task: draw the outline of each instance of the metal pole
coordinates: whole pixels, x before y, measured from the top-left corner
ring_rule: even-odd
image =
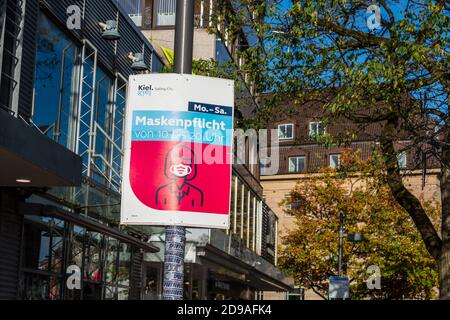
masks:
[[[175,37],[174,62],[175,68],[174,72],[184,74],[192,74],[193,46],[194,24],[194,0],[177,0],[176,24]]]
[[[184,260],[186,236],[185,227],[177,226],[167,226],[165,240],[164,270],[163,289],[163,296],[164,300],[182,300],[184,287]],[[175,73],[188,74],[192,73],[193,42],[194,22],[194,0],[177,0],[176,13],[175,42],[174,56]]]
[[[342,269],[343,249],[344,226],[344,214],[342,211],[339,216],[339,244],[338,263],[338,276],[341,277],[342,277],[343,274]]]

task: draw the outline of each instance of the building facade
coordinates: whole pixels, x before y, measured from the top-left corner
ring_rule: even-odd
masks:
[[[278,168],[278,172],[274,175],[268,167],[261,166],[261,183],[263,187],[264,199],[271,208],[273,208],[279,220],[279,224],[277,236],[279,245],[283,246],[283,238],[287,233],[295,228],[295,217],[287,213],[286,208],[280,203],[290,197],[291,192],[297,184],[314,176],[320,175],[319,170],[325,168],[337,168],[340,164],[341,153],[350,149],[358,154],[361,160],[367,160],[378,146],[377,139],[381,128],[377,125],[360,127],[345,119],[332,120],[327,123],[323,120],[326,115],[320,103],[311,101],[299,106],[285,104],[286,107],[296,111],[295,115],[291,116],[281,115],[275,119],[269,128],[275,129],[278,135],[279,145],[278,149],[279,153],[278,163],[268,163]],[[415,149],[405,135],[395,144],[399,154],[398,161],[403,173],[404,185],[421,200],[440,202],[439,171],[439,166],[435,159],[418,157]],[[317,136],[323,133],[328,133],[335,137],[343,137],[346,132],[351,132],[355,133],[350,143],[342,146],[328,146],[318,143]],[[292,296],[288,294],[290,299],[321,299],[319,296],[308,290],[304,291],[301,287],[297,287]],[[358,177],[348,177],[344,183],[348,183],[348,188],[357,186]],[[270,297],[275,298],[281,295],[272,293]]]
[[[122,176],[124,116],[128,76],[135,74],[132,57],[142,54],[148,72],[161,72],[163,62],[152,43],[145,37],[117,0],[87,1],[1,0],[0,5],[0,69],[1,73],[0,148],[0,280],[0,299],[73,299],[161,299],[162,283],[163,229],[155,227],[126,227],[120,225],[120,188]],[[194,299],[221,298],[251,299],[263,290],[287,290],[293,282],[275,267],[274,235],[270,226],[276,224],[275,214],[262,202],[262,186],[246,165],[234,167],[232,214],[233,227],[228,233],[215,230],[188,229],[189,244],[186,253],[186,297]],[[112,39],[104,26],[115,21],[120,39]]]
[[[230,230],[225,233],[219,230],[194,230],[188,229],[187,238],[189,250],[185,260],[189,263],[188,273],[192,274],[191,286],[185,289],[186,298],[215,299],[253,299],[262,297],[262,292],[267,290],[287,291],[294,281],[276,269],[277,244],[276,231],[278,224],[278,218],[263,199],[263,192],[260,180],[259,166],[244,160],[245,164],[233,165],[231,197]],[[214,24],[212,19],[215,8],[215,1],[196,0],[195,5],[195,20],[193,53],[194,59],[214,60],[222,64],[230,62],[238,68],[245,63],[245,49],[250,45],[257,45],[252,33],[239,32],[233,35],[227,33],[226,22]],[[176,1],[164,0],[139,0],[127,1],[119,1],[119,5],[132,18],[136,25],[149,40],[165,62],[163,49],[174,50]],[[250,80],[246,78],[240,78],[235,103],[241,117],[250,117],[257,107],[255,90]],[[153,265],[161,274],[163,255],[159,253],[159,261],[153,261]],[[256,157],[256,151],[248,149],[247,158]],[[235,263],[229,263],[226,259],[237,259]],[[159,246],[163,251],[163,242]],[[208,281],[201,281],[205,276]],[[254,271],[257,276],[253,276]]]

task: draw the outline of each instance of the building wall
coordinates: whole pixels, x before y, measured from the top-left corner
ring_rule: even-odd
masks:
[[[64,78],[68,80],[58,98],[63,97],[61,105],[54,103],[52,93],[57,92],[50,86],[39,85],[42,80],[37,71],[38,60],[33,58],[29,75],[34,83],[23,87],[27,94],[34,97],[33,104],[24,104],[26,118],[57,142],[83,156],[83,184],[81,188],[50,188],[45,193],[34,190],[28,205],[64,203],[67,213],[75,214],[83,213],[94,219],[116,227],[119,213],[118,206],[119,179],[111,178],[107,181],[99,175],[114,167],[119,173],[122,161],[120,156],[115,157],[102,146],[107,145],[115,152],[122,147],[122,139],[117,138],[112,132],[122,133],[123,124],[110,124],[109,130],[100,120],[106,112],[115,120],[119,119],[120,106],[125,106],[125,86],[127,77],[133,73],[127,53],[145,51],[145,61],[148,66],[161,66],[152,46],[126,15],[119,15],[119,32],[123,37],[115,44],[102,39],[98,23],[115,18],[117,13],[115,1],[80,0],[74,1],[63,0],[59,1],[29,0],[27,4],[34,4],[35,11],[41,14],[25,18],[35,35],[29,39],[29,44],[33,51],[29,51],[32,57],[37,53],[45,58],[45,42],[37,43],[35,36],[45,38],[53,49],[50,54],[57,56],[57,68],[64,76],[60,77],[52,70],[50,79],[56,79],[58,86]],[[17,203],[24,200],[17,196],[11,197],[2,195],[0,203],[0,298],[15,299],[21,291],[19,298],[96,298],[128,298],[128,295],[118,293],[129,290],[129,297],[135,299],[140,297],[142,273],[142,253],[132,246],[128,248],[134,252],[126,254],[126,262],[132,274],[125,286],[115,283],[110,286],[116,292],[100,292],[96,286],[90,293],[72,297],[70,292],[57,292],[58,282],[53,282],[52,289],[37,290],[37,294],[46,290],[46,296],[29,294],[29,287],[42,288],[47,281],[44,276],[53,279],[65,279],[65,266],[71,262],[82,268],[89,259],[89,265],[95,265],[101,256],[117,252],[104,246],[114,243],[118,234],[109,235],[83,227],[82,232],[103,245],[92,248],[101,253],[92,254],[88,251],[79,251],[81,261],[72,262],[68,254],[63,254],[64,265],[52,274],[36,275],[40,264],[51,264],[52,255],[42,260],[36,259],[40,249],[39,241],[21,241],[23,226],[35,224],[34,217],[40,217],[39,227],[52,229],[55,221],[69,231],[62,238],[71,252],[74,247],[73,235],[82,228],[64,217],[42,216],[34,212],[30,214],[16,214]],[[257,239],[267,244],[274,244],[275,233],[266,232],[270,222],[260,215],[274,215],[267,209],[263,214],[261,203],[262,189],[255,174],[242,166],[234,168],[243,186],[241,208],[234,212],[237,222],[247,228],[242,234],[244,244],[270,262],[274,261],[275,251],[257,250]],[[216,36],[208,34],[205,30],[196,30],[195,45],[198,57],[207,59],[216,57]],[[67,8],[74,4],[85,7],[85,19],[82,23],[82,30],[68,30],[66,26]],[[29,243],[26,251],[33,256],[33,265],[20,264],[20,250]],[[77,131],[71,130],[52,132],[43,129],[55,123],[61,124],[61,128],[74,128],[79,124]],[[161,40],[173,39],[173,30],[158,30]],[[89,151],[107,156],[110,166],[106,166]],[[122,235],[143,236],[137,229],[128,228]],[[35,231],[24,232],[24,238],[39,235],[37,227]],[[90,275],[82,275],[82,282],[94,281]],[[18,290],[19,282],[27,283],[23,290]],[[39,23],[45,21],[45,29],[39,29]],[[257,226],[256,212],[262,222]],[[151,72],[158,72],[161,68],[152,68]],[[79,120],[71,115],[80,113]],[[92,129],[104,127],[102,132]],[[103,273],[93,270],[94,275]],[[113,103],[112,108],[105,108]],[[58,236],[51,234],[52,239]]]
[[[261,184],[263,185],[264,195],[265,201],[274,211],[278,217],[278,233],[277,235],[279,247],[283,247],[283,238],[287,233],[295,228],[295,218],[285,213],[282,206],[280,204],[295,186],[303,180],[311,176],[310,174],[296,174],[292,175],[268,176],[262,178]],[[422,200],[427,201],[440,202],[439,175],[439,171],[435,169],[429,171],[425,178],[425,185],[422,190],[423,181],[421,172],[415,172],[404,177],[405,186],[417,197]],[[281,300],[286,299],[286,294],[277,292],[264,292],[264,300]],[[304,300],[321,300],[322,298],[311,290],[306,290]],[[354,179],[347,181],[348,187],[352,182],[356,188],[359,183],[355,183]]]
[[[160,71],[162,63],[149,42],[136,27],[127,15],[121,14],[113,0],[73,0],[48,1],[44,0],[7,0],[8,5],[6,13],[11,17],[16,10],[25,16],[18,15],[25,28],[15,36],[18,40],[14,54],[22,58],[22,64],[17,69],[22,73],[8,72],[8,76],[14,76],[20,95],[18,102],[20,107],[9,104],[11,94],[2,90],[2,97],[8,98],[8,104],[4,108],[36,126],[37,115],[41,114],[44,120],[71,122],[72,128],[76,125],[73,115],[79,111],[79,98],[80,86],[84,89],[85,101],[93,101],[91,92],[87,95],[87,88],[79,81],[80,75],[87,75],[91,70],[87,62],[80,63],[83,49],[90,47],[87,43],[92,43],[96,50],[95,65],[109,78],[118,82],[123,99],[114,101],[116,105],[125,105],[125,83],[130,75],[135,73],[131,68],[132,62],[128,57],[129,52],[135,53],[145,51],[145,63],[155,72]],[[81,189],[84,196],[78,198],[66,195],[75,193],[75,189],[64,188],[52,188],[50,184],[47,194],[37,189],[0,188],[0,299],[32,298],[73,298],[57,282],[65,280],[66,275],[65,268],[70,261],[69,242],[74,249],[73,231],[60,233],[57,237],[51,234],[51,239],[63,239],[62,251],[39,257],[40,250],[47,250],[49,246],[40,246],[40,242],[46,244],[49,237],[45,231],[37,241],[28,241],[40,233],[25,228],[40,219],[40,228],[53,228],[54,217],[41,217],[40,212],[25,213],[22,209],[39,205],[56,204],[50,201],[57,199],[56,205],[65,200],[70,214],[79,214],[80,210],[69,210],[79,206],[78,200],[84,202],[83,207],[89,201],[101,201],[102,207],[110,208],[116,206],[118,201],[113,197],[116,193],[99,188],[86,187],[86,182]],[[115,251],[102,247],[102,254],[81,253],[82,259],[76,263],[80,268],[86,259],[100,258],[107,249],[108,254],[122,255],[126,265],[121,270],[127,269],[131,276],[123,281],[123,288],[113,288],[116,297],[129,298],[138,299],[140,295],[141,283],[142,252],[135,246],[135,240],[140,243],[139,232],[135,238],[117,229],[118,211],[108,217],[96,215],[90,210],[89,216],[103,222],[101,230],[94,231],[69,222],[70,216],[60,224],[65,228],[82,229],[84,234],[95,234],[105,246],[107,239],[117,242],[131,252]],[[36,55],[47,49],[50,55],[57,58],[58,72],[64,68],[59,67],[64,57],[66,77],[55,76],[55,64],[49,63],[45,67],[53,67],[44,79],[56,79],[58,86],[64,79],[68,79],[64,87],[64,106],[69,107],[57,117],[58,103],[54,103],[57,90],[48,85],[48,91],[42,90],[40,100],[36,100],[36,90],[45,86],[36,86],[42,80],[36,70],[44,64],[38,65]],[[119,32],[122,38],[116,43],[103,39],[98,23],[119,17]],[[68,18],[67,10],[71,5],[85,6],[85,13],[80,30],[69,30],[66,23]],[[49,134],[42,128],[33,127],[33,134],[44,137],[44,133],[68,149],[75,151],[74,144],[79,137],[74,134],[60,142],[58,134]],[[57,271],[53,274],[48,270],[43,273],[42,264],[53,257],[59,259]],[[111,98],[119,91],[112,80],[104,91],[108,93],[100,100],[107,100],[106,104],[111,104]],[[50,44],[60,44],[63,40],[72,45],[64,48],[57,46],[45,47],[46,43],[37,41],[37,39],[57,35]],[[51,32],[38,34],[44,16]],[[47,285],[57,278],[55,293]],[[93,102],[89,102],[90,112],[96,111],[98,106]],[[63,52],[76,52],[71,61]],[[4,12],[3,1],[0,5],[0,21]],[[117,145],[120,140],[120,132],[113,138]],[[92,123],[88,121],[87,126],[86,132],[93,128]],[[120,257],[116,261],[115,269],[119,269]],[[116,168],[121,165],[115,156]],[[113,227],[106,227],[105,219]],[[86,67],[83,74],[79,65]],[[110,233],[106,236],[103,226]],[[111,207],[103,204],[113,202]],[[37,145],[37,149],[46,150]],[[96,193],[92,190],[103,190]],[[122,126],[119,122],[116,127]],[[2,42],[0,48],[6,43]],[[35,197],[38,193],[41,197]]]
[[[23,216],[19,215],[17,211],[17,192],[13,190],[4,188],[0,188],[0,300],[12,299],[16,299],[18,292],[19,275],[21,236],[22,238],[22,224]]]
[[[216,38],[214,34],[210,34],[206,29],[194,29],[194,40],[193,57],[197,59],[208,59],[215,58],[216,43]],[[161,46],[174,51],[174,39],[175,29],[161,29],[159,30],[143,30],[144,35],[151,41],[157,51],[161,53]]]
[[[305,163],[304,173],[316,172],[321,168],[330,166],[330,155],[338,155],[348,148],[360,152],[360,160],[367,160],[378,146],[379,138],[382,133],[382,122],[359,125],[346,118],[335,118],[323,108],[323,102],[317,101],[308,101],[301,104],[290,102],[280,102],[279,108],[287,110],[278,115],[274,115],[267,127],[270,136],[271,129],[277,129],[279,133],[283,132],[282,128],[289,126],[292,130],[292,135],[288,137],[279,136],[279,144],[278,175],[289,174],[289,157],[304,157]],[[424,153],[419,151],[426,150],[426,146],[420,146],[421,150],[413,145],[407,132],[402,131],[397,134],[398,139],[395,145],[395,149],[405,153],[406,161],[406,168],[411,169],[422,168],[425,162],[428,168],[439,168],[440,165],[436,158],[429,155],[424,160]],[[310,135],[310,129],[313,123],[322,123],[325,133],[342,142],[350,142],[328,147],[320,144],[315,137]],[[328,117],[328,121],[324,122],[321,120]],[[287,116],[291,111],[293,115]],[[264,166],[262,170],[264,175]]]
[[[277,215],[279,220],[278,242],[281,246],[283,242],[282,239],[284,235],[295,227],[295,218],[285,213],[282,206],[280,204],[293,189],[297,183],[301,183],[301,181],[311,176],[310,174],[296,174],[292,175],[268,176],[262,178],[261,183],[264,189],[264,198],[267,203],[274,211]],[[405,186],[416,196],[426,201],[440,201],[440,196],[438,170],[433,169],[429,171],[425,179],[425,186],[422,191],[422,176],[420,172],[415,172],[404,177]],[[355,184],[354,179],[348,181],[349,187],[351,182],[354,183],[354,187],[358,187],[358,183]]]

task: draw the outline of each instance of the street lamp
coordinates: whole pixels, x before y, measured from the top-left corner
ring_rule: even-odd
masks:
[[[119,40],[121,37],[118,31],[118,28],[117,21],[113,20],[107,20],[106,23],[100,22],[99,25],[102,29],[102,36],[105,40],[114,41]]]
[[[144,60],[144,53],[137,53],[133,54],[131,51],[128,56],[128,57],[132,62],[131,68],[135,71],[145,71],[149,69]]]
[[[342,277],[343,273],[342,269],[343,249],[343,238],[346,237],[348,241],[356,243],[359,242],[364,242],[369,240],[362,235],[357,233],[350,233],[348,234],[344,232],[344,222],[345,214],[342,212],[340,212],[339,219],[339,245],[338,266],[338,273],[339,277]]]

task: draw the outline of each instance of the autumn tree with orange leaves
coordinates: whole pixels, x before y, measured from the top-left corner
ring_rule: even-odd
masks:
[[[290,208],[287,212],[296,218],[295,228],[283,238],[283,246],[280,252],[280,266],[295,278],[297,284],[313,290],[323,298],[327,297],[329,275],[337,275],[338,263],[338,238],[339,214],[342,210],[345,214],[345,231],[349,233],[359,233],[368,238],[369,242],[352,243],[344,240],[344,275],[351,277],[351,299],[426,299],[435,298],[438,279],[436,262],[426,249],[420,235],[408,214],[394,199],[387,184],[381,158],[376,154],[368,161],[360,161],[357,153],[345,152],[342,156],[342,164],[338,170],[327,169],[312,177],[297,184],[290,197],[283,205],[290,204]],[[381,268],[381,290],[368,290],[366,282],[370,275],[366,269],[372,265]],[[435,224],[438,219],[440,209],[434,203],[421,201],[429,217]]]

